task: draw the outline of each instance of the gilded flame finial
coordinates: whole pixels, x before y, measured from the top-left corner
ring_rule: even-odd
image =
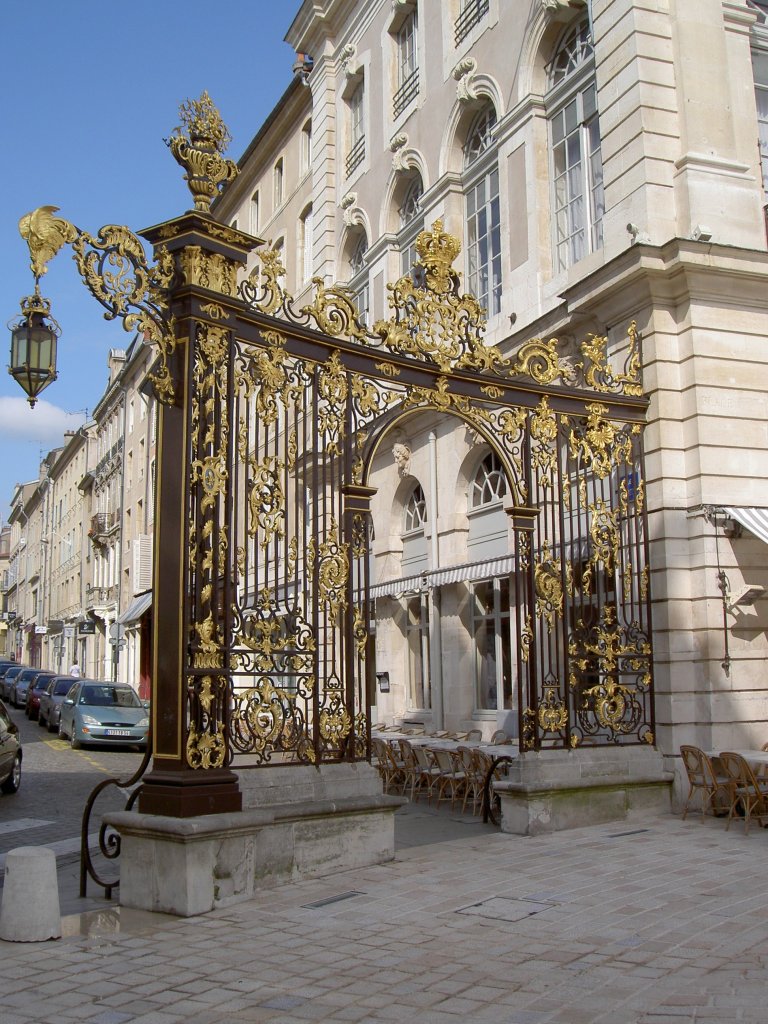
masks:
[[[237,164],[222,156],[232,138],[209,94],[205,90],[199,100],[188,100],[180,105],[179,112],[182,124],[176,127],[170,140],[165,140],[175,159],[187,172],[185,178],[194,199],[195,209],[208,213],[211,202],[223,184],[235,178],[238,172]]]
[[[60,208],[49,205],[38,208],[23,216],[19,222],[19,232],[28,245],[30,253],[30,266],[37,282],[47,271],[47,264],[59,251],[65,243],[75,241],[77,234],[76,228],[63,218],[52,216]]]

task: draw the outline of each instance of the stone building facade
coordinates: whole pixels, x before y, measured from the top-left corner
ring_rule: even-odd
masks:
[[[361,316],[370,323],[387,314],[388,284],[413,267],[415,234],[438,219],[463,242],[463,284],[487,308],[487,340],[511,354],[531,337],[559,338],[566,353],[591,334],[607,337],[612,359],[620,362],[633,321],[642,339],[643,384],[650,403],[644,441],[654,630],[657,746],[672,760],[684,741],[708,748],[757,747],[767,738],[765,680],[768,555],[762,510],[768,509],[765,337],[768,319],[764,168],[767,162],[768,5],[750,0],[574,0],[392,0],[364,3],[323,0],[301,4],[286,37],[298,54],[294,81],[240,160],[240,174],[216,205],[216,215],[278,245],[286,271],[286,288],[301,300],[313,277],[350,287]],[[515,729],[514,662],[520,655],[509,629],[509,535],[504,514],[506,484],[493,457],[464,427],[424,412],[377,459],[372,566],[377,628],[378,715],[453,728]],[[753,604],[737,603],[750,586]]]

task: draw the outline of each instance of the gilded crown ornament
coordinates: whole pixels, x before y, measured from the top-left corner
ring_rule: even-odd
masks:
[[[455,276],[452,266],[460,251],[461,247],[459,240],[455,236],[443,231],[442,219],[437,219],[430,230],[424,230],[418,234],[415,245],[426,274],[427,285],[430,290],[440,293],[444,293],[452,289]]]
[[[232,138],[209,94],[205,90],[199,100],[188,100],[180,106],[179,111],[182,124],[175,128],[171,139],[165,140],[177,162],[188,171],[185,177],[194,200],[195,209],[205,213],[209,213],[211,202],[225,183],[234,179],[238,173],[238,165],[222,156]]]

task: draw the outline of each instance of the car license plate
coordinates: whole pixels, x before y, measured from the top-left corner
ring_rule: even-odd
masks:
[[[130,730],[112,729],[106,729],[104,733],[108,736],[130,736],[131,734]]]

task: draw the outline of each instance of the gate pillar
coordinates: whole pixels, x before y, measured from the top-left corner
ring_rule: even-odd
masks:
[[[156,259],[162,249],[172,257],[176,271],[170,297],[170,319],[176,343],[163,352],[153,374],[159,409],[156,472],[156,508],[154,558],[152,704],[153,768],[144,777],[138,805],[141,812],[182,818],[240,810],[243,805],[236,774],[229,768],[226,739],[230,713],[225,660],[220,650],[228,621],[228,586],[219,552],[226,543],[226,475],[228,432],[222,425],[220,409],[225,397],[220,392],[237,312],[237,270],[258,240],[196,211],[142,232],[154,246]],[[201,372],[201,349],[208,357],[215,348],[222,365]]]

